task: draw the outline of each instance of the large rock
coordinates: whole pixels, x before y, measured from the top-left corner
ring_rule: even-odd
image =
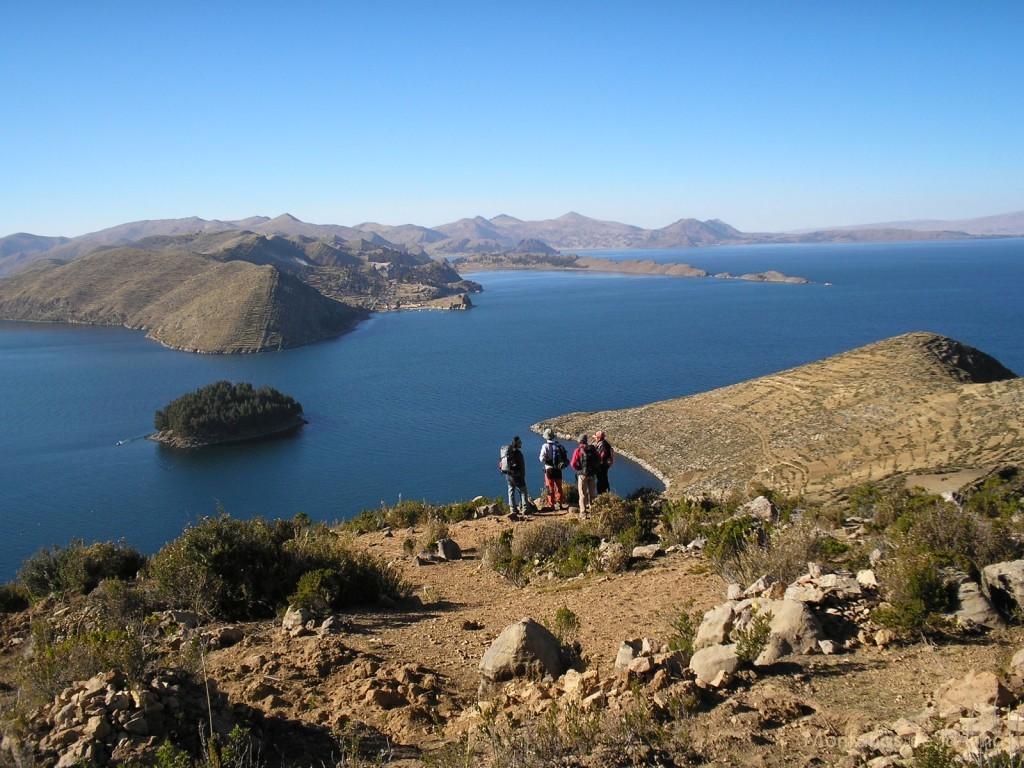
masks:
[[[526,618],[521,621],[507,626],[498,636],[484,655],[480,663],[481,693],[495,684],[519,677],[538,679],[548,677],[556,679],[563,674],[565,668],[562,660],[560,643],[548,629],[530,618]]]
[[[713,608],[705,613],[695,636],[694,643],[695,650],[715,645],[727,643],[735,618],[734,609],[737,603],[733,601],[728,601]]]
[[[992,672],[982,672],[970,671],[964,679],[953,679],[942,685],[935,693],[935,699],[941,714],[949,714],[964,710],[978,711],[997,706],[1005,706],[1013,700],[1013,696],[1000,682]]]
[[[769,612],[773,615],[769,623],[770,633],[768,645],[755,661],[755,665],[762,666],[773,664],[784,656],[791,654],[809,654],[819,650],[819,641],[826,638],[818,620],[811,610],[802,602],[784,599],[763,601],[760,605],[759,612],[764,613]]]
[[[762,495],[748,502],[741,507],[739,511],[740,515],[750,515],[756,518],[767,521],[775,519],[778,515],[778,511],[774,504],[766,497]]]
[[[1008,666],[1007,673],[1009,681],[1015,688],[1019,689],[1024,687],[1024,648],[1020,648],[1013,656]]]
[[[991,629],[1003,627],[1006,623],[1002,616],[994,608],[977,583],[964,573],[959,579],[958,590],[959,608],[951,615],[959,620],[968,622]]]
[[[735,645],[729,644],[727,645],[714,645],[703,648],[697,651],[690,660],[689,667],[699,679],[705,682],[712,682],[723,672],[732,675],[739,667],[741,662],[736,653]]]
[[[436,554],[442,559],[448,561],[460,560],[462,557],[462,551],[459,545],[451,538],[443,538],[436,543]]]
[[[982,569],[982,581],[995,607],[1008,615],[1024,606],[1024,560],[1018,560],[988,565]]]

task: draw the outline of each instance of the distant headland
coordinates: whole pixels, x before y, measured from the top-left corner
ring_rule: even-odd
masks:
[[[461,276],[458,270],[509,269],[564,269],[797,283],[809,281],[772,270],[736,276],[726,273],[711,275],[687,264],[660,264],[651,260],[613,261],[582,255],[562,255],[566,250],[680,248],[769,243],[823,243],[961,239],[1024,232],[1024,215],[1008,214],[979,228],[983,235],[960,230],[914,228],[921,222],[796,233],[744,233],[719,220],[681,219],[661,229],[648,229],[569,213],[556,219],[530,222],[503,215],[488,219],[478,216],[431,228],[414,225],[388,226],[367,221],[354,227],[306,223],[288,214],[272,218],[258,216],[232,221],[192,218],[136,221],[73,238],[17,233],[0,239],[0,320],[123,326],[147,331],[147,336],[168,347],[191,352],[230,354],[281,350],[340,336],[373,312],[403,309],[468,310],[480,285]]]

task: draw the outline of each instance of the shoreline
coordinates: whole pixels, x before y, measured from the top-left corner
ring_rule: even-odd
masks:
[[[667,493],[671,486],[670,480],[657,468],[628,451],[624,450],[613,444],[614,455],[620,456],[641,467],[658,479],[664,485],[663,493]],[[576,443],[579,434],[571,435],[561,432],[544,422],[539,422],[529,427],[530,431],[542,436],[544,429],[551,428],[555,435],[560,441]]]
[[[301,416],[296,416],[285,424],[269,429],[256,430],[225,438],[202,439],[194,438],[184,438],[177,436],[170,430],[156,432],[146,436],[147,439],[166,447],[183,450],[191,450],[216,445],[234,444],[252,442],[284,436],[299,429],[310,422]]]

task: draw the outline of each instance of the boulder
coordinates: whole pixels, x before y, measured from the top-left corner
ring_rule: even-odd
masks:
[[[460,560],[462,557],[462,551],[458,544],[451,538],[443,538],[437,542],[436,549],[436,554],[442,559],[448,561]]]
[[[642,641],[640,639],[624,640],[617,653],[614,665],[615,670],[622,670],[628,668],[630,664],[641,652]]]
[[[775,519],[778,514],[778,510],[766,496],[760,496],[743,505],[739,511],[739,515],[749,515],[762,520],[769,521]]]
[[[760,606],[760,612],[770,612],[772,617],[769,623],[770,633],[768,645],[755,661],[755,665],[762,666],[773,664],[784,656],[791,654],[809,654],[820,650],[818,643],[825,638],[821,625],[811,610],[802,602],[784,599],[765,601]]]
[[[621,543],[613,541],[603,541],[600,545],[596,554],[596,566],[599,571],[606,573],[617,573],[625,570],[629,562],[629,558],[624,547]]]
[[[1020,648],[1013,656],[1008,666],[1007,672],[1010,683],[1019,689],[1024,686],[1024,648]]]
[[[639,545],[634,547],[632,551],[632,557],[638,559],[654,559],[661,551],[660,545],[656,544],[652,544],[648,545]]]
[[[723,644],[727,642],[735,619],[734,612],[735,602],[729,601],[713,608],[706,612],[694,638],[694,649],[698,650],[710,646]]]
[[[546,628],[529,617],[507,627],[499,635],[485,653],[480,663],[481,691],[485,691],[494,684],[520,677],[539,679],[547,677],[555,680],[564,673],[564,667],[559,640]]]
[[[976,711],[1009,704],[1013,699],[1012,693],[1004,687],[993,673],[985,671],[981,672],[971,671],[963,679],[951,679],[935,691],[935,699],[941,713],[955,713],[963,710]]]
[[[1005,626],[1006,622],[994,608],[977,583],[964,573],[959,577],[958,596],[959,608],[951,615],[962,622],[968,622],[991,629],[994,629]]]
[[[697,651],[690,660],[689,667],[695,674],[698,679],[706,683],[710,683],[716,679],[720,673],[724,672],[730,675],[736,672],[740,665],[740,660],[736,653],[734,644],[726,645],[711,645]]]
[[[282,621],[282,628],[286,630],[298,629],[304,627],[306,623],[312,620],[313,616],[312,612],[305,608],[297,608],[289,606]]]
[[[1024,607],[1024,559],[987,565],[982,569],[982,580],[994,606],[1007,615],[1011,614],[1016,610]]]

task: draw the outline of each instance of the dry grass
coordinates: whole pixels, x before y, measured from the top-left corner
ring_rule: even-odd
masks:
[[[1024,383],[990,357],[950,339],[926,333],[914,333],[888,339],[814,363],[698,395],[617,411],[571,414],[546,421],[535,428],[551,427],[562,436],[604,429],[621,453],[637,458],[667,480],[673,496],[721,495],[757,482],[791,496],[826,499],[859,484],[907,474],[1019,463],[1024,459]]]

